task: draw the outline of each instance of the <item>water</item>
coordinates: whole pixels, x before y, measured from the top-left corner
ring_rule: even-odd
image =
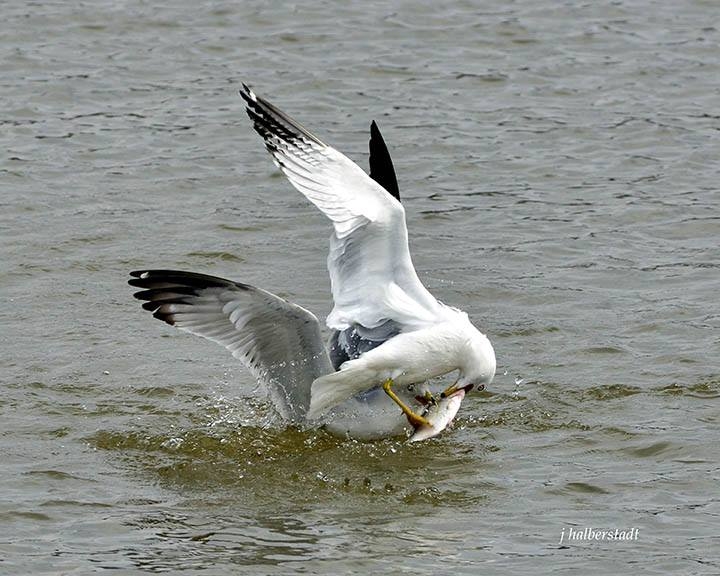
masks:
[[[82,574],[101,571],[224,574],[440,574],[607,574],[612,572],[710,574],[719,573],[718,400],[720,395],[718,275],[720,118],[717,114],[720,34],[713,2],[606,2],[561,4],[542,0],[531,3],[365,3],[343,8],[322,1],[274,8],[263,2],[107,2],[3,5],[0,161],[2,426],[0,572],[10,574]],[[467,310],[494,343],[500,368],[491,388],[465,401],[456,429],[434,441],[412,446],[397,439],[362,444],[280,427],[246,371],[220,348],[152,321],[131,297],[126,272],[143,267],[172,267],[220,275],[262,286],[324,315],[331,307],[325,261],[328,223],[278,175],[245,117],[237,89],[245,81],[366,167],[369,122],[377,119],[395,161],[408,218],[415,264],[424,283],[438,298]],[[560,541],[562,531],[638,528],[634,541]]]

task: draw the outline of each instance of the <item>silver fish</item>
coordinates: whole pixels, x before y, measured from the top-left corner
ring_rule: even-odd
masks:
[[[416,442],[425,440],[438,435],[450,425],[458,411],[465,396],[467,391],[471,390],[472,384],[459,389],[447,396],[437,399],[431,399],[427,402],[425,412],[421,415],[431,424],[418,426],[408,440],[410,442]],[[420,397],[418,400],[422,401]]]

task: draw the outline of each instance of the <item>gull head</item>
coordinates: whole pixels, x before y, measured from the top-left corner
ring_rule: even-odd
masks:
[[[490,384],[494,377],[496,369],[496,359],[493,347],[486,336],[473,327],[473,332],[465,343],[460,352],[459,378],[456,384],[456,388],[464,388],[470,385],[474,386],[476,390],[482,390],[484,386]]]

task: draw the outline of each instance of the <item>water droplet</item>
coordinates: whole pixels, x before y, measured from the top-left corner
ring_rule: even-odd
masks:
[[[175,437],[167,440],[161,444],[162,447],[171,450],[175,450],[179,448],[183,444],[184,440],[183,438]]]

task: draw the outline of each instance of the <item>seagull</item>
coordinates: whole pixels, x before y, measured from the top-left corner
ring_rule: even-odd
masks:
[[[405,215],[391,158],[375,121],[371,125],[369,175],[347,157],[318,138],[292,118],[243,84],[240,94],[246,103],[246,111],[275,163],[292,185],[320,210],[333,223],[327,262],[334,306],[325,323],[332,332],[327,347],[322,340],[320,323],[313,313],[258,287],[213,276],[174,270],[138,270],[131,273],[130,285],[144,289],[134,294],[157,319],[225,346],[267,389],[274,405],[282,417],[294,423],[320,423],[333,432],[355,437],[380,437],[395,434],[411,425],[411,441],[435,436],[451,421],[467,391],[492,383],[496,367],[495,353],[489,339],[474,326],[465,312],[438,301],[420,282],[410,256]],[[436,396],[428,387],[427,381],[457,370],[457,380]]]

